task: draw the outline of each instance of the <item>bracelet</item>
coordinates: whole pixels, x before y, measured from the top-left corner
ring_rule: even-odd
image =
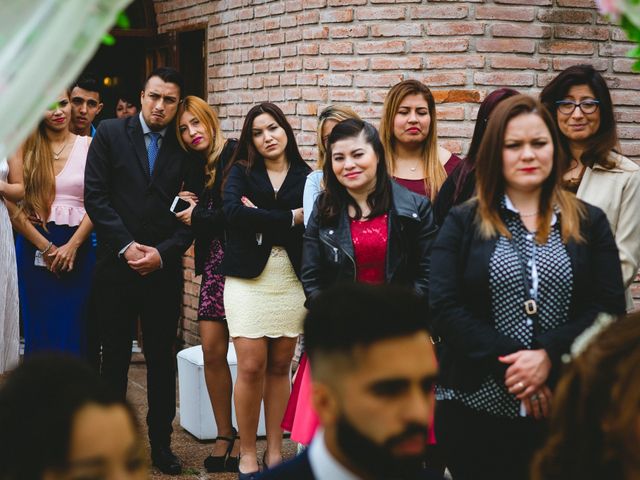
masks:
[[[41,255],[45,255],[50,249],[52,246],[54,244],[50,241],[45,249],[41,251],[40,252]]]

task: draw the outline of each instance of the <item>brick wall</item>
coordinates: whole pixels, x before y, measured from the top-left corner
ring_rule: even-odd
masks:
[[[438,134],[442,145],[457,153],[466,153],[473,129],[478,106],[488,92],[505,85],[525,93],[536,93],[561,70],[575,63],[590,63],[605,76],[612,91],[623,153],[640,161],[640,75],[630,72],[632,61],[624,56],[630,47],[623,32],[598,15],[592,0],[504,0],[467,2],[410,0],[228,0],[210,1],[188,0],[156,0],[155,5],[160,34],[190,26],[208,24],[208,102],[217,108],[226,133],[238,135],[245,114],[253,104],[264,101],[276,102],[289,117],[304,158],[314,160],[316,115],[328,103],[350,104],[364,118],[378,124],[386,91],[402,79],[417,78],[431,87],[437,100]],[[194,321],[198,286],[191,273],[192,259],[186,258],[184,308],[185,339],[189,344],[198,340]]]

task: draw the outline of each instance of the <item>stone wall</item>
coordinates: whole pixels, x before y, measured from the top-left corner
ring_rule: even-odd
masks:
[[[350,104],[364,118],[378,124],[386,91],[402,79],[415,78],[425,82],[433,91],[438,103],[438,135],[442,145],[457,153],[464,153],[468,147],[479,102],[492,90],[506,85],[534,95],[562,69],[577,63],[590,63],[605,76],[612,90],[623,153],[640,161],[640,75],[630,72],[632,61],[624,56],[630,48],[623,32],[598,15],[592,0],[504,0],[486,1],[360,0],[231,0],[209,1],[187,0],[157,0],[155,4],[159,34],[203,25],[207,26],[208,100],[217,110],[226,134],[237,136],[248,108],[259,102],[270,101],[278,104],[289,117],[304,157],[312,161],[315,156],[315,133],[317,113],[329,103]],[[192,258],[185,258],[184,339],[189,343],[197,342],[197,329],[193,321],[197,305],[198,285],[191,274]]]

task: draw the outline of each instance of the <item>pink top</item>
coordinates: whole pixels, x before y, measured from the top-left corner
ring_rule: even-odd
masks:
[[[388,236],[388,230],[387,226],[388,215],[385,214],[365,221],[351,220],[350,224],[351,228],[351,235],[354,248],[356,267],[356,279],[358,283],[377,284],[382,284],[385,280],[385,271]]]
[[[51,207],[51,211],[48,222],[53,222],[58,225],[78,226],[81,222],[86,213],[84,206],[84,173],[88,150],[90,143],[90,137],[77,136],[65,165],[62,170],[55,178],[55,197]]]
[[[411,179],[405,179],[397,177],[394,177],[394,180],[399,184],[403,186],[411,191],[420,195],[428,197],[430,192],[425,189],[425,184],[424,179],[419,179],[415,180]],[[462,159],[455,154],[451,154],[451,156],[443,166],[446,172],[447,176],[456,168]]]

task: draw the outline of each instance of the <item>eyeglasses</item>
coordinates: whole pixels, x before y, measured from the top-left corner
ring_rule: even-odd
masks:
[[[596,100],[585,100],[581,102],[577,103],[573,101],[569,100],[561,100],[555,102],[557,106],[557,110],[562,113],[568,115],[573,113],[576,107],[580,108],[581,112],[585,114],[592,114],[598,109],[600,101]]]

